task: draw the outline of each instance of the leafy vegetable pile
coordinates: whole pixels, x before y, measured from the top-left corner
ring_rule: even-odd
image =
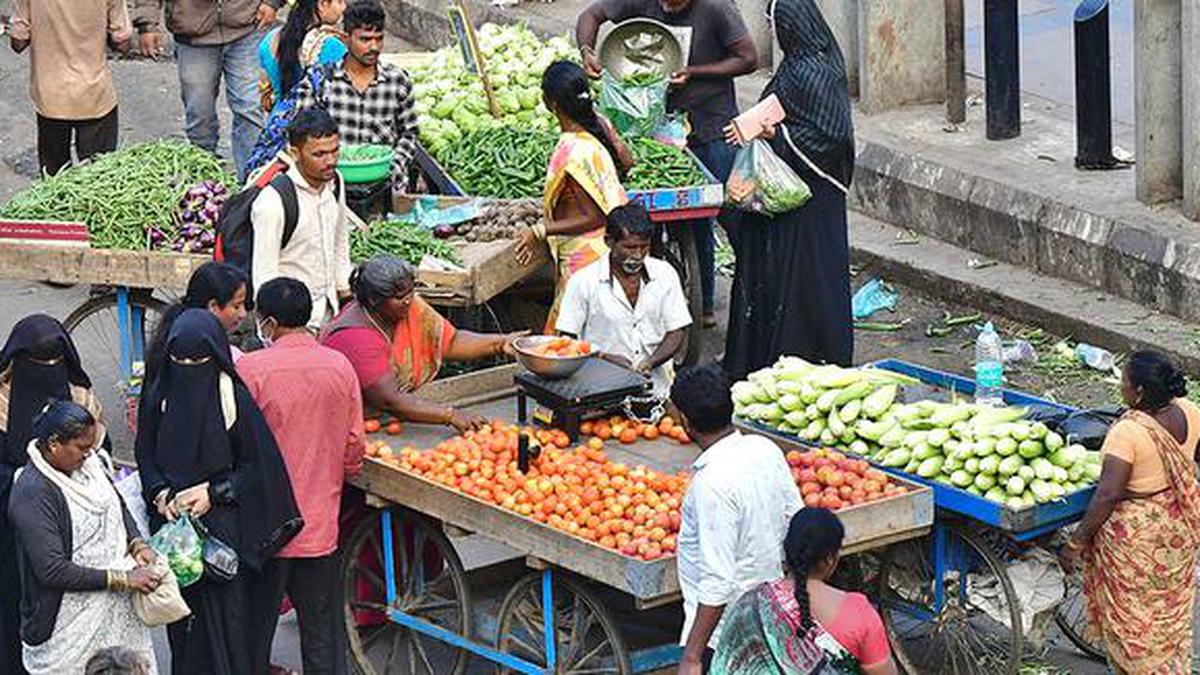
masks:
[[[384,160],[391,160],[393,152],[392,148],[383,145],[363,144],[352,144],[341,147],[339,154],[339,163],[355,163],[374,162]]]
[[[479,46],[498,105],[503,114],[498,118],[492,117],[481,81],[464,68],[460,48],[456,44],[439,50],[427,65],[412,70],[421,143],[435,156],[473,131],[500,126],[510,126],[545,132],[554,128],[554,119],[542,103],[540,84],[543,72],[552,63],[559,60],[578,60],[578,54],[566,37],[556,37],[544,42],[524,25],[503,26],[485,23],[477,32]]]
[[[0,209],[0,217],[20,219],[40,219],[84,222],[90,228],[92,247],[143,250],[153,238],[159,243],[175,242],[188,224],[182,220],[180,206],[190,189],[206,182],[228,190],[236,187],[235,178],[226,172],[217,158],[202,149],[182,141],[164,140],[133,146],[100,156],[85,164],[68,168],[31,186],[16,195]]]
[[[455,249],[449,244],[435,237],[432,231],[419,225],[404,223],[389,219],[373,222],[366,231],[352,227],[350,235],[350,259],[355,263],[383,254],[393,255],[417,265],[426,254],[456,263],[461,262]]]
[[[685,150],[659,142],[649,138],[638,138],[629,143],[636,162],[629,172],[624,183],[626,188],[636,190],[645,190],[674,187],[688,187],[702,185],[708,182],[695,160]]]
[[[460,141],[445,147],[436,156],[441,165],[468,195],[506,199],[539,198],[543,191],[548,163],[557,142],[557,136],[551,132],[511,127],[495,127],[468,132]]]

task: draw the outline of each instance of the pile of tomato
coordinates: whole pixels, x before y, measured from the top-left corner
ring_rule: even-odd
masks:
[[[533,346],[529,351],[534,354],[545,357],[556,358],[586,356],[592,352],[592,345],[585,341],[580,341],[565,337],[557,337]]]
[[[805,504],[811,507],[820,507],[832,510],[866,503],[907,493],[907,488],[892,482],[884,472],[874,468],[866,461],[849,458],[837,451],[824,449],[816,449],[803,452],[793,450],[786,453],[786,459]]]
[[[408,446],[395,453],[386,443],[377,441],[368,445],[367,454],[392,466],[631,557],[652,560],[674,553],[681,519],[680,509],[688,478],[686,474],[667,474],[640,466],[632,467],[609,460],[600,442],[571,448],[567,435],[559,430],[532,430],[497,421],[472,432],[443,441],[430,450],[418,450]],[[541,452],[531,461],[528,473],[522,474],[517,467],[518,438],[522,431],[531,435],[541,446]]]
[[[641,439],[654,440],[664,436],[683,444],[690,443],[690,439],[681,425],[679,425],[669,416],[662,417],[658,424],[646,423],[618,416],[608,418],[584,421],[580,426],[580,434],[605,441],[613,438],[625,444],[631,444]]]

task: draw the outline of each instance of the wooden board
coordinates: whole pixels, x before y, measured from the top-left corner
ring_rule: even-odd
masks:
[[[122,286],[133,288],[184,290],[193,271],[212,257],[208,256],[155,251],[132,251],[0,243],[0,274],[3,278],[52,282],[66,284],[92,284]]]
[[[446,306],[472,306],[481,305],[535,274],[551,261],[548,249],[544,246],[538,246],[530,263],[526,265],[518,264],[515,257],[516,244],[515,240],[497,240],[488,242],[451,241],[459,256],[463,271],[439,271],[419,269],[417,273],[418,292],[431,303]],[[396,194],[393,203],[393,213],[402,215],[411,211],[416,200],[434,198],[440,206],[451,207],[467,202],[471,198],[459,197]]]
[[[486,536],[507,545],[531,559],[554,565],[600,582],[632,595],[643,608],[672,600],[679,591],[674,557],[651,561],[636,560],[432,482],[375,461],[368,461],[354,484],[370,494],[437,519],[457,529]],[[898,479],[911,490],[904,495],[838,511],[846,530],[844,552],[850,554],[927,534],[933,522],[933,494],[928,488]],[[434,382],[422,389],[421,395],[440,402],[451,402],[491,418],[515,419],[516,406],[512,396],[512,376],[518,366],[503,366]],[[660,471],[675,472],[690,466],[699,449],[660,439],[628,445],[607,444],[611,459],[632,465],[641,464]],[[447,428],[424,425],[406,425],[403,435],[388,438],[395,449],[405,445],[426,449],[455,434]]]

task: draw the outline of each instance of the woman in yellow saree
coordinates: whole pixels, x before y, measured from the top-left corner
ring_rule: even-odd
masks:
[[[1059,556],[1068,573],[1083,560],[1085,606],[1090,636],[1103,640],[1111,669],[1119,675],[1171,675],[1191,673],[1196,554],[1200,541],[1200,488],[1196,474],[1197,445],[1200,440],[1200,408],[1184,398],[1187,392],[1184,376],[1161,354],[1145,351],[1132,354],[1124,369],[1121,392],[1129,411],[1110,429],[1102,449],[1103,463],[1098,488],[1082,521]]]
[[[632,155],[609,122],[597,113],[590,93],[588,80],[582,68],[575,63],[562,61],[550,65],[544,73],[542,84],[544,104],[557,116],[562,132],[558,144],[550,159],[543,202],[544,223],[522,232],[517,249],[517,261],[525,265],[532,259],[533,247],[540,241],[546,241],[556,265],[557,277],[554,302],[544,330],[553,335],[561,299],[568,280],[575,272],[607,254],[608,250],[604,242],[605,218],[612,209],[625,203],[628,197],[621,183],[621,172],[633,165]]]

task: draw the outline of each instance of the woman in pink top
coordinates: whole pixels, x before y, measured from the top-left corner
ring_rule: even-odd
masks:
[[[895,675],[897,671],[880,616],[863,594],[844,592],[827,584],[838,564],[845,530],[836,515],[827,509],[805,508],[793,515],[784,544],[784,550],[790,575],[782,580],[766,583],[745,594],[728,610],[710,672],[714,675],[770,675],[777,673],[808,675]]]

